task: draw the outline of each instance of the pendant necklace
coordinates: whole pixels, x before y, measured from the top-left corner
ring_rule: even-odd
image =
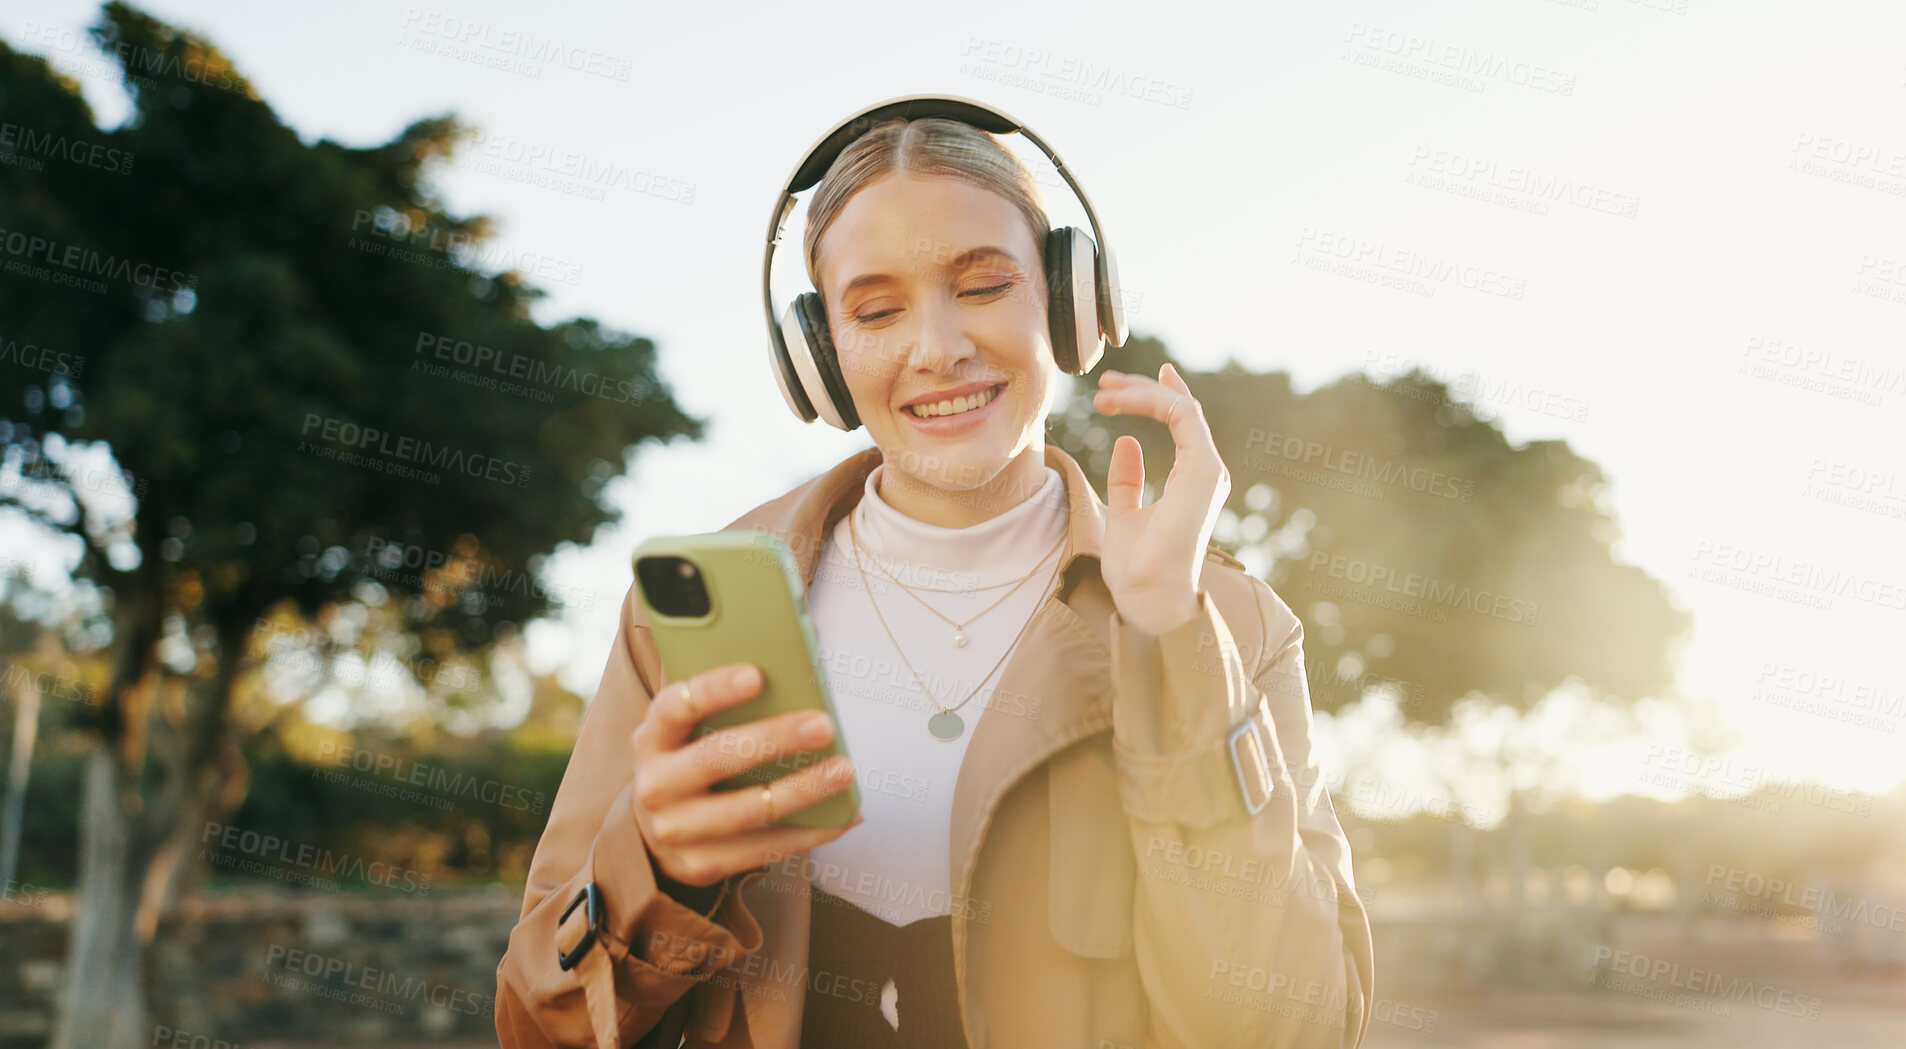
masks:
[[[959,649],[965,647],[967,640],[963,628],[988,613],[1008,599],[1032,577],[1030,572],[1003,595],[985,609],[963,621],[956,621],[941,613],[882,565],[877,558],[858,541],[850,512],[849,518],[850,532],[856,551],[857,562],[864,551],[867,560],[872,561],[880,572],[935,615],[953,626],[952,644]],[[1050,550],[1035,563],[1034,569],[1045,562],[1069,537],[1069,526]]]
[[[905,656],[873,597],[859,553],[859,543],[851,512],[848,519],[855,550],[855,563],[869,600],[884,631],[918,686],[939,712],[929,718],[927,727],[930,735],[939,741],[951,741],[960,737],[965,730],[964,720],[955,712],[974,697],[1011,654],[1044,604],[1043,600],[1036,604],[1034,609],[999,659],[981,680],[979,685],[957,704],[950,708],[940,705]],[[1048,585],[1059,576],[1056,569]],[[1058,563],[1063,566],[1063,555]]]

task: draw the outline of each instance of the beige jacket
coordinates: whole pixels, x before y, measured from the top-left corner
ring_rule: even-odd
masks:
[[[1073,457],[1048,444],[1044,461],[1061,472],[1070,501],[1070,552],[1058,594],[1039,609],[980,718],[957,778],[950,826],[952,938],[962,1017],[972,1049],[1243,1049],[1247,1047],[1357,1047],[1374,1001],[1370,921],[1354,890],[1349,849],[1312,753],[1301,623],[1276,592],[1214,546],[1202,568],[1197,617],[1168,635],[1149,635],[1123,622],[1096,570],[1107,511]],[[630,736],[666,677],[632,589],[623,606],[621,629],[531,863],[523,909],[499,968],[495,1020],[503,1049],[648,1046],[795,1049],[806,994],[877,996],[878,989],[806,969],[810,916],[805,854],[729,881],[706,917],[659,891],[630,804]],[[881,452],[870,448],[734,521],[729,529],[763,529],[784,539],[811,584],[825,537],[858,500]],[[1228,728],[1256,714],[1264,749],[1254,770],[1273,785],[1268,803],[1250,815],[1225,741]],[[603,931],[573,970],[561,969],[557,955],[584,939],[587,905],[558,920],[591,880],[599,888]]]

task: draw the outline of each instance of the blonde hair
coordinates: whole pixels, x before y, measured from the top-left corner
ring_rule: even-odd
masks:
[[[1043,275],[1043,252],[1050,226],[1039,186],[1025,166],[990,133],[960,121],[944,118],[894,119],[878,124],[848,145],[829,167],[809,205],[803,244],[809,277],[817,292],[821,290],[817,272],[818,249],[822,236],[855,193],[894,172],[965,181],[1003,197],[1022,214],[1033,236],[1034,264]]]

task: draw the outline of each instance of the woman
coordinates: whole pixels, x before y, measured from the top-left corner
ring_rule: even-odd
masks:
[[[496,1020],[502,1046],[945,1046],[1130,1047],[1357,1046],[1374,988],[1368,919],[1355,895],[1347,846],[1311,752],[1301,626],[1284,601],[1208,542],[1230,483],[1199,404],[1169,365],[1155,379],[1105,370],[1092,403],[1102,413],[1150,416],[1170,429],[1176,454],[1162,495],[1141,506],[1144,468],[1135,438],[1114,442],[1102,503],[1074,459],[1042,439],[1057,374],[1042,253],[1049,224],[1031,175],[990,134],[954,119],[880,122],[829,165],[810,205],[804,252],[853,406],[876,445],[726,526],[774,532],[796,553],[841,724],[792,713],[689,739],[698,720],[754,696],[760,676],[745,660],[676,682],[661,667],[631,591],[620,633],[533,860],[522,914],[500,968]],[[853,761],[816,764],[763,788],[710,794],[709,785],[778,754],[821,747],[838,730]],[[771,825],[859,779],[861,817],[844,829]],[[1252,775],[1269,788],[1268,799],[1244,792]]]

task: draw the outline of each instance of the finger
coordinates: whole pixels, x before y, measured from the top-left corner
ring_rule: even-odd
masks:
[[[786,759],[802,767],[820,758],[811,752],[827,745],[834,737],[834,722],[825,712],[804,710],[784,713],[716,731],[657,759],[668,787],[658,793],[665,798],[699,794],[715,784],[753,768]]]
[[[692,796],[651,815],[649,831],[656,842],[678,849],[690,846],[731,839],[772,826],[766,823],[767,807],[758,784],[743,789]],[[838,794],[852,783],[856,769],[845,755],[839,755],[768,783],[774,795],[774,813],[777,820]]]
[[[858,816],[847,825],[834,827],[776,827],[750,832],[719,846],[708,846],[709,866],[723,873],[715,878],[775,865],[835,839],[864,820],[864,816]]]
[[[1174,441],[1174,455],[1159,502],[1189,481],[1216,485],[1225,475],[1222,459],[1202,407],[1175,366],[1168,363],[1161,366],[1158,380],[1137,376],[1124,376],[1111,388],[1101,388],[1094,396],[1094,407],[1106,414],[1144,414],[1166,423]],[[1142,498],[1142,456],[1138,462],[1137,487],[1125,487],[1114,504],[1112,470],[1108,470],[1108,507],[1139,508]],[[1121,482],[1130,485],[1128,469],[1120,463],[1116,444],[1113,463]]]
[[[1094,408],[1104,414],[1145,415],[1172,426],[1174,420],[1169,417],[1173,402],[1186,395],[1149,378],[1133,377],[1128,381],[1112,387],[1103,387],[1094,394],[1093,401]],[[1181,419],[1187,414],[1182,406],[1176,415]]]
[[[840,754],[795,773],[787,775],[768,784],[775,796],[774,811],[777,819],[805,809],[837,795],[853,783],[858,769],[845,754]],[[850,826],[865,818],[857,813]]]
[[[1187,382],[1174,364],[1167,362],[1161,366],[1158,380],[1161,388],[1171,392],[1166,405],[1167,421],[1179,451],[1173,465],[1173,474],[1177,474],[1179,465],[1187,460],[1186,451],[1194,452],[1194,458],[1206,469],[1222,472],[1222,462],[1200,401],[1193,394]],[[1174,402],[1178,405],[1174,411],[1172,406]]]
[[[1114,442],[1107,477],[1107,503],[1109,511],[1126,511],[1140,508],[1143,494],[1144,470],[1142,447],[1136,438],[1129,435],[1121,435]]]
[[[1140,374],[1123,372],[1112,369],[1104,369],[1099,376],[1100,388],[1107,388],[1159,382],[1161,380]],[[1169,368],[1174,375],[1181,375],[1174,366],[1168,362],[1161,366],[1161,377],[1165,368]]]
[[[789,758],[791,768],[805,768],[825,756],[814,752],[835,737],[831,717],[819,711],[793,711],[715,731],[675,749],[642,755],[638,803],[652,812],[707,795],[715,784],[761,765]]]
[[[636,732],[638,750],[663,751],[678,749],[687,741],[696,725],[711,714],[738,706],[759,694],[764,682],[759,668],[752,664],[738,663],[716,667],[695,675],[683,682],[672,682],[659,691]],[[692,703],[688,694],[692,687]]]
[[[1186,381],[1173,365],[1168,362],[1161,366],[1159,376],[1160,389],[1166,392],[1166,420],[1181,445],[1195,445],[1197,441],[1184,439],[1201,431],[1208,436],[1209,431],[1203,416],[1202,405],[1192,393]]]
[[[1200,402],[1190,393],[1176,390],[1154,380],[1142,379],[1132,384],[1114,389],[1101,389],[1093,397],[1094,408],[1103,414],[1144,415],[1166,424],[1181,457],[1187,451],[1196,451],[1199,462],[1214,468],[1218,460],[1217,450]]]

